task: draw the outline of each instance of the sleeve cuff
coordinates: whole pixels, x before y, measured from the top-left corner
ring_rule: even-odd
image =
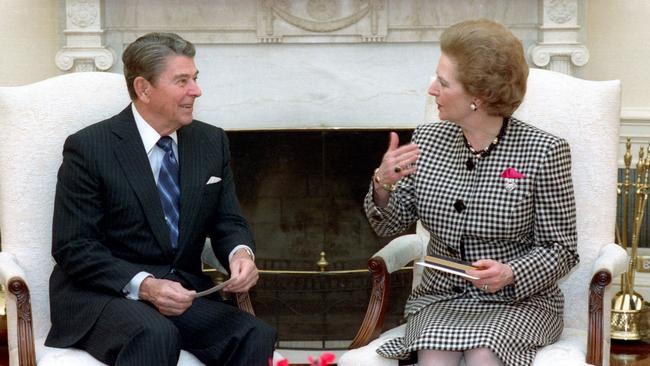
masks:
[[[234,254],[235,253],[239,250],[244,248],[251,257],[254,262],[255,260],[255,255],[251,248],[249,246],[245,245],[242,244],[235,247],[230,253],[228,259],[229,263],[231,261]]]
[[[147,272],[142,271],[135,275],[130,281],[122,290],[123,293],[127,299],[135,300],[139,300],[139,289],[141,284],[145,278],[149,277],[153,277],[153,275]]]

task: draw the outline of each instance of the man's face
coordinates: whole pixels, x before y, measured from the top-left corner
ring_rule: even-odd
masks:
[[[148,91],[149,101],[146,107],[153,117],[151,123],[156,125],[163,129],[174,131],[182,127],[191,123],[193,119],[193,106],[195,99],[201,96],[201,90],[197,83],[197,78],[198,72],[192,58],[186,56],[176,55],[172,55],[167,58],[165,69],[151,85]]]

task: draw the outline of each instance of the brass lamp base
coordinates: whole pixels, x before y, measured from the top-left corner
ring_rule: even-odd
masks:
[[[643,301],[642,305],[640,309],[617,309],[613,307],[611,311],[611,318],[610,322],[611,334],[611,339],[624,340],[640,340],[646,338],[650,335],[650,303]]]

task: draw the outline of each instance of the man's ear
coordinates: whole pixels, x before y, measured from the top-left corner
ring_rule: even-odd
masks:
[[[134,90],[138,99],[144,103],[148,103],[150,99],[149,96],[149,92],[151,85],[149,81],[142,77],[138,76],[133,80]]]

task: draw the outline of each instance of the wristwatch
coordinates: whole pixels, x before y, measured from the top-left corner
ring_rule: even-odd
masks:
[[[244,250],[249,256],[251,259],[251,260],[255,261],[255,256],[252,250],[248,247],[243,247],[238,250]]]

